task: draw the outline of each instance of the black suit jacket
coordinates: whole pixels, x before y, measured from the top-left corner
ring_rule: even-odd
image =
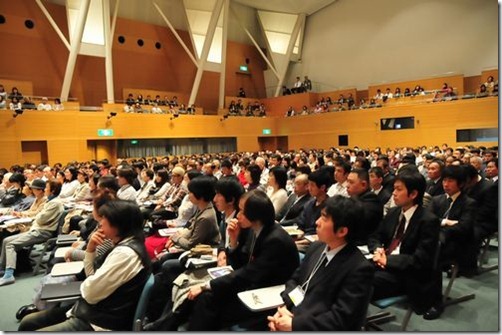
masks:
[[[369,235],[373,233],[377,228],[383,216],[383,205],[375,194],[368,189],[367,191],[357,197],[357,199],[361,202],[363,209],[363,214],[364,218],[359,227],[356,236],[355,240],[358,245],[366,245],[368,240]]]
[[[467,195],[471,198],[476,201],[477,205],[477,206],[481,206],[486,199],[486,192],[487,190],[493,183],[483,178],[480,180],[467,191]]]
[[[491,183],[487,188],[484,193],[483,201],[477,207],[475,218],[474,229],[480,231],[475,236],[482,238],[495,232],[498,231],[498,223],[499,219],[498,210],[499,199],[498,188],[498,179],[495,183]]]
[[[295,203],[297,198],[296,194],[292,194],[288,199],[287,203],[283,207],[280,212],[278,212],[276,216],[276,220],[280,222],[282,226],[287,226],[292,225],[297,222],[297,218],[299,217],[303,210],[305,205],[311,198],[310,194],[306,194]]]
[[[275,224],[268,227],[263,227],[252,249],[251,260],[248,264],[249,257],[243,262],[242,252],[240,248],[236,248],[233,252],[229,252],[228,257],[229,262],[234,267],[235,271],[227,275],[211,280],[211,289],[216,298],[224,300],[227,299],[233,300],[237,299],[237,293],[242,291],[277,285],[285,283],[299,264],[299,258],[297,249],[293,240],[285,230],[279,225]]]
[[[378,200],[381,202],[382,206],[384,206],[389,200],[392,194],[387,189],[383,188],[382,189],[377,195]]]
[[[394,182],[395,178],[394,174],[393,174],[389,172],[388,174],[384,176],[382,183],[382,186],[386,189],[391,193],[393,192],[394,186]]]
[[[444,190],[442,184],[442,178],[441,178],[436,182],[435,182],[432,180],[428,180],[427,182],[426,191],[429,195],[434,196],[444,194]]]
[[[447,218],[451,220],[458,220],[458,223],[452,226],[445,226],[441,227],[441,231],[444,235],[445,239],[445,244],[452,242],[457,243],[468,242],[472,240],[473,230],[473,225],[475,210],[475,201],[462,192],[453,204]],[[432,201],[429,207],[433,214],[435,214],[441,221],[444,217],[444,215],[448,209],[449,203],[445,194],[433,197]]]
[[[440,225],[440,221],[436,216],[419,206],[415,211],[405,231],[400,245],[399,254],[395,255],[388,255],[386,270],[397,275],[405,281],[406,293],[417,308],[423,309],[431,304],[429,291],[434,284],[434,260],[438,243]],[[382,246],[388,248],[392,240],[400,219],[401,207],[396,207],[389,210],[388,214],[383,219],[375,233],[371,235],[368,241],[368,249],[373,253],[375,249]]]
[[[303,302],[296,308],[287,294],[297,287],[305,283],[325,248],[325,244],[321,242],[314,242],[307,251],[306,256],[301,265],[286,284],[286,289],[281,294],[286,305],[294,315],[292,325],[293,331],[344,331],[359,330],[366,317],[366,313],[371,294],[371,287],[374,274],[374,268],[371,263],[367,261],[359,250],[352,244],[348,244],[324,267],[319,269],[311,280]]]

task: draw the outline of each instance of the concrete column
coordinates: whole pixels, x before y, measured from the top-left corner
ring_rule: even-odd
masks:
[[[188,104],[189,105],[194,104],[197,95],[200,84],[210,48],[221,10],[223,6],[223,0],[217,0],[213,9],[206,36],[200,58],[198,62],[198,67]]]
[[[81,43],[81,41],[88,12],[90,5],[90,0],[82,0],[75,29],[71,43],[70,53],[69,56],[65,72],[61,95],[61,101],[64,102],[68,101],[69,92],[76,62]]]
[[[220,74],[219,89],[219,102],[218,107],[223,109],[224,105],[225,93],[226,66],[227,44],[228,27],[229,7],[229,0],[224,0],[223,9],[223,23],[222,46],[222,58]]]

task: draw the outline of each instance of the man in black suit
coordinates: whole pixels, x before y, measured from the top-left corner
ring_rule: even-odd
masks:
[[[254,330],[261,330],[266,329],[266,314],[253,313],[247,309],[237,297],[238,292],[277,285],[285,283],[299,265],[298,252],[293,241],[284,229],[275,223],[275,212],[271,201],[263,191],[254,190],[241,197],[237,219],[228,224],[227,230],[230,236],[229,251],[227,257],[235,270],[229,274],[211,280],[201,285],[192,286],[188,294],[188,299],[194,302],[193,310],[189,318],[188,331],[207,331],[216,330],[236,324],[243,325]],[[241,253],[241,245],[237,243],[241,229],[250,228],[254,233],[248,259],[243,259]],[[255,323],[251,321],[259,320]]]
[[[432,306],[430,291],[434,283],[434,258],[438,243],[440,223],[438,218],[423,208],[422,203],[426,185],[425,179],[420,173],[412,171],[404,171],[395,178],[393,197],[397,207],[392,208],[384,218],[375,233],[371,235],[368,241],[369,250],[373,255],[373,260],[377,268],[373,284],[374,288],[373,296],[375,300],[404,294],[408,295],[415,311],[421,315]]]
[[[457,261],[459,268],[459,275],[471,276],[476,267],[476,255],[473,251],[473,226],[475,211],[475,201],[468,197],[463,190],[466,180],[466,175],[465,168],[461,166],[451,165],[444,168],[442,175],[445,194],[433,197],[432,201],[428,209],[441,220],[440,237],[442,241],[440,259],[440,263],[446,263],[452,261]],[[443,310],[442,302],[442,280],[441,273],[439,272],[433,294],[434,304],[429,311],[424,314],[424,319],[431,320],[438,318],[441,314]]]
[[[304,206],[311,198],[308,187],[309,183],[307,174],[300,174],[295,177],[294,184],[294,193],[290,195],[285,205],[276,215],[276,219],[281,225],[286,226],[293,225],[301,214],[303,210]]]
[[[426,192],[430,195],[433,196],[444,194],[444,190],[442,185],[442,181],[441,174],[443,170],[445,165],[443,161],[439,159],[434,159],[429,165],[427,171],[427,178],[428,176]]]
[[[383,180],[383,170],[379,167],[374,167],[369,170],[369,176],[371,191],[377,195],[377,197],[383,206],[387,203],[391,196],[391,192],[384,188],[382,184]]]
[[[364,322],[371,293],[371,284],[373,279],[374,269],[357,248],[353,242],[353,232],[357,231],[356,227],[361,221],[361,205],[357,200],[338,196],[326,200],[321,216],[316,222],[319,241],[313,243],[309,249],[301,265],[286,284],[286,289],[281,294],[285,305],[280,307],[274,315],[268,317],[270,330],[275,331],[351,331],[360,330]]]
[[[297,221],[298,228],[303,231],[307,235],[315,234],[316,228],[316,222],[321,214],[321,210],[324,206],[324,202],[328,199],[327,192],[332,183],[332,178],[326,170],[317,170],[309,174],[308,178],[309,182],[309,192],[312,198],[305,204],[302,212]],[[307,238],[301,238],[295,241],[295,242],[299,251],[304,252],[311,243]]]
[[[376,194],[370,191],[369,182],[369,174],[367,170],[360,168],[356,168],[351,171],[347,179],[348,184],[347,191],[350,197],[357,199],[362,203],[363,217],[363,225],[358,227],[359,231],[355,233],[355,238],[357,245],[367,245],[367,241],[370,234],[374,232],[378,226],[383,216],[383,207]]]
[[[385,189],[387,189],[391,194],[393,190],[393,183],[395,176],[389,164],[389,160],[387,156],[385,155],[380,155],[377,161],[377,166],[381,168],[382,168],[384,175],[382,184]]]

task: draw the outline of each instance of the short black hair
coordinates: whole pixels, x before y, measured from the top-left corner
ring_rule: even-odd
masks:
[[[122,239],[129,237],[135,237],[141,240],[144,240],[143,224],[143,216],[137,204],[131,201],[116,199],[118,200],[112,200],[107,202],[99,208],[98,213],[101,216],[106,218],[112,227],[117,228],[117,234]]]
[[[419,193],[414,200],[414,204],[423,205],[423,199],[426,188],[426,181],[424,176],[418,172],[405,170],[405,171],[399,173],[395,178],[394,183],[397,181],[401,181],[405,186],[407,190],[408,195],[415,190]]]
[[[383,178],[384,173],[382,168],[377,166],[370,168],[369,171],[370,175],[372,173],[376,175],[376,177],[381,178]]]
[[[232,163],[229,159],[225,159],[221,162],[221,166],[222,168],[225,167],[231,169],[232,169]]]
[[[369,186],[369,175],[368,170],[367,170],[363,168],[354,168],[356,169],[352,169],[350,173],[355,173],[361,181],[366,181],[366,182]]]
[[[324,185],[327,191],[332,184],[332,177],[330,176],[329,175],[327,171],[323,170],[317,170],[308,175],[308,180],[314,182],[318,188]]]
[[[239,201],[241,197],[245,192],[245,190],[241,183],[235,178],[222,178],[215,184],[215,192],[222,195],[227,203],[233,201],[235,209],[239,208],[238,207]]]
[[[347,198],[340,195],[336,195],[329,198],[324,202],[324,208],[326,215],[332,219],[334,232],[338,229],[344,227],[348,227],[348,232],[345,238],[347,242],[353,242],[359,231],[363,227],[359,227],[363,221],[363,208],[361,202],[353,198]]]
[[[272,203],[270,199],[266,194],[266,193],[258,189],[254,189],[244,195],[245,202],[244,209],[243,213],[249,221],[254,222],[260,222],[264,226],[271,226],[275,224],[275,211]]]
[[[466,178],[466,173],[465,169],[461,166],[454,165],[450,165],[446,167],[445,167],[441,175],[443,179],[447,178],[456,180],[459,186],[463,186],[465,184]]]
[[[280,189],[285,189],[287,181],[287,172],[285,168],[281,166],[274,166],[270,171],[271,175],[272,173]]]
[[[194,194],[195,198],[199,200],[202,199],[207,202],[211,201],[214,197],[215,193],[215,178],[210,176],[205,175],[192,179],[188,184],[188,190]]]
[[[203,174],[197,170],[196,170],[193,169],[186,172],[187,176],[190,181],[194,179],[195,178],[202,176]]]

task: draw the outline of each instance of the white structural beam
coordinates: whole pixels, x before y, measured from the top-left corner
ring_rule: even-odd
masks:
[[[188,104],[191,105],[195,103],[196,96],[197,96],[204,69],[212,42],[216,28],[223,4],[223,0],[217,0],[213,9],[207,32],[204,43],[200,58],[198,63],[198,67]]]
[[[152,2],[152,3],[166,23],[169,28],[176,38],[188,55],[192,61],[197,67],[198,65],[197,61],[192,53],[188,48],[175,29],[167,18],[162,11],[155,1]]]
[[[260,47],[247,28],[243,25],[242,21],[237,14],[233,8],[231,9],[232,13],[236,18],[240,26],[245,32],[251,40],[254,45],[258,51],[269,67],[278,79],[279,79],[279,75],[276,69],[267,57],[263,52]]]
[[[113,38],[114,34],[116,25],[116,21],[118,16],[118,12],[120,1],[121,0],[116,0],[114,11],[112,24],[110,30],[111,35]]]
[[[56,32],[68,50],[70,50],[70,44],[56,23],[50,14],[42,3],[41,0],[36,0],[36,2]]]
[[[114,29],[111,29],[110,20],[110,5],[109,1],[102,1],[103,9],[103,26],[105,41],[105,73],[106,81],[107,99],[107,103],[114,103],[114,92],[113,71],[112,50],[114,31]],[[119,0],[117,0],[115,9],[114,14],[114,23],[115,21],[118,7],[119,7]]]
[[[279,77],[278,85],[276,89],[275,97],[278,97],[281,91],[284,81],[288,69],[291,56],[301,27],[304,24],[306,15],[304,14],[299,14],[296,21],[293,31],[290,38],[285,58],[286,63]]]
[[[228,34],[228,28],[229,8],[229,4],[230,0],[224,0],[223,9],[223,22],[222,45],[221,51],[222,55],[222,58],[220,74],[219,89],[219,108],[223,108],[224,106],[225,91],[226,73],[227,38]]]
[[[75,30],[71,42],[70,54],[69,55],[64,78],[61,95],[61,101],[64,102],[68,100],[69,92],[74,71],[75,65],[80,47],[85,24],[90,5],[90,0],[81,0],[81,6],[79,10],[77,22],[75,26]]]

